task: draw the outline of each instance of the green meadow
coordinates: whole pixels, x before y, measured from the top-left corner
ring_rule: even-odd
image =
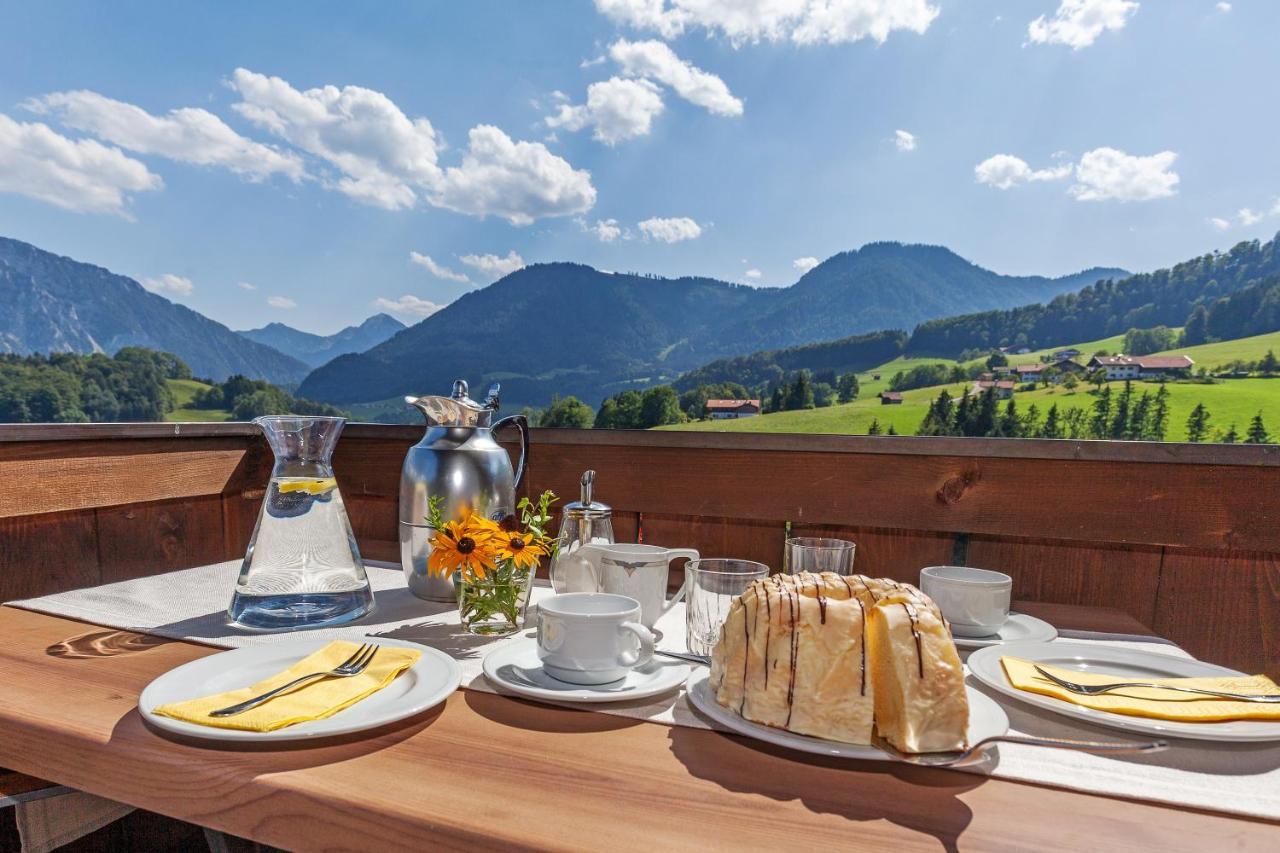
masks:
[[[176,408],[165,416],[166,422],[219,422],[231,420],[231,412],[224,410],[197,409],[190,407],[197,393],[211,387],[195,380],[181,380],[171,379],[166,382],[175,399]]]

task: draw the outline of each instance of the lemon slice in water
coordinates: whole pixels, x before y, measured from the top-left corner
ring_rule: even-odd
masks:
[[[321,478],[319,479],[291,479],[278,482],[277,486],[279,493],[284,494],[301,492],[311,495],[319,495],[327,493],[337,487],[337,482],[335,478]]]

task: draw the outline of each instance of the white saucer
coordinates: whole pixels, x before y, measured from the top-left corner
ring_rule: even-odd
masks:
[[[999,658],[1004,655],[1081,671],[1100,671],[1128,679],[1144,680],[1154,678],[1237,676],[1242,674],[1227,668],[1192,659],[1142,650],[1092,644],[1063,642],[1047,643],[1025,642],[978,650],[969,656],[968,666],[973,677],[985,685],[1012,698],[1082,722],[1151,735],[1228,742],[1255,742],[1280,740],[1280,722],[1249,720],[1198,723],[1163,720],[1118,714],[1079,706],[1054,697],[1016,689],[1009,682]]]
[[[1047,622],[1026,614],[1011,612],[1007,620],[996,634],[983,637],[965,637],[953,635],[956,647],[966,649],[974,649],[1014,642],[1030,641],[1049,642],[1059,636],[1056,628]]]
[[[529,639],[497,648],[485,656],[482,669],[489,682],[503,691],[531,698],[560,702],[604,703],[646,698],[676,689],[686,681],[690,672],[690,666],[680,662],[656,658],[642,666],[633,668],[624,679],[601,685],[579,685],[560,681],[546,674],[537,655],[536,640]]]
[[[376,728],[416,715],[442,702],[459,687],[462,672],[456,661],[440,651],[416,643],[384,638],[369,639],[381,646],[410,648],[421,652],[420,659],[381,690],[327,718],[310,721],[267,732],[258,732],[201,726],[152,713],[158,705],[215,694],[251,685],[287,668],[331,642],[323,639],[304,639],[238,648],[192,661],[160,675],[141,692],[137,707],[148,724],[169,733],[201,739],[229,742],[286,742],[344,735]]]
[[[689,680],[687,689],[690,702],[700,711],[714,722],[734,732],[776,745],[815,754],[845,758],[885,761],[899,760],[873,745],[851,744],[797,734],[747,720],[732,710],[719,704],[709,686],[709,669],[700,668]],[[973,744],[987,738],[1007,734],[1009,727],[1009,720],[1003,709],[990,697],[966,685],[966,690],[969,706],[968,743]]]

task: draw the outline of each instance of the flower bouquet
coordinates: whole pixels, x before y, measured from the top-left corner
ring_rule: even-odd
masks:
[[[533,578],[541,558],[554,556],[558,544],[548,531],[551,504],[557,499],[551,491],[545,491],[536,504],[524,497],[517,505],[518,518],[514,515],[497,522],[469,511],[456,520],[445,521],[442,511],[443,498],[431,498],[427,524],[435,530],[430,541],[432,548],[428,561],[428,571],[441,577],[453,576],[458,595],[461,624],[470,633],[503,637],[522,629]]]

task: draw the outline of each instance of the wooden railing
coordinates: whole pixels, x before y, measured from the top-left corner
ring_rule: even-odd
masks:
[[[705,555],[746,557],[779,566],[787,523],[795,535],[822,531],[858,542],[857,570],[912,581],[926,564],[957,563],[998,569],[1015,577],[1015,599],[1119,608],[1202,658],[1242,669],[1280,674],[1280,447],[1019,440],[555,430],[533,430],[529,489],[550,489],[571,500],[583,469],[596,469],[598,498],[614,506],[617,538],[698,548]],[[269,474],[272,455],[251,424],[138,424],[132,425],[0,426],[0,601],[238,557],[247,543]],[[422,435],[420,428],[351,424],[340,441],[334,464],[357,536],[365,556],[397,561],[397,487],[403,452]]]

